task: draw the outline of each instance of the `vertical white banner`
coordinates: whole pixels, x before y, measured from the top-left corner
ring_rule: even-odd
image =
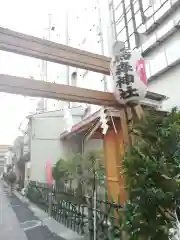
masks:
[[[145,63],[143,58],[139,52],[137,51],[131,51],[125,48],[124,49],[123,43],[119,42],[116,42],[113,47],[113,55],[111,63],[111,70],[112,78],[114,89],[114,93],[116,100],[122,104],[125,104],[132,101],[134,102],[138,102],[144,98],[146,94],[147,90],[147,80],[145,68]]]

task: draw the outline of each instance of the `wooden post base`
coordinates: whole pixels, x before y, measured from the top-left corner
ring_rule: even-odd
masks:
[[[118,129],[117,135],[113,129],[110,129],[104,137],[104,143],[105,163],[106,171],[107,183],[108,193],[109,199],[113,198],[113,201],[117,202],[120,200],[121,205],[125,200],[124,180],[120,173],[121,169],[122,170],[120,153],[122,149],[122,142],[120,139],[121,135]]]
[[[129,145],[134,143],[134,137],[129,131],[128,121],[132,120],[135,115],[139,120],[143,115],[143,111],[140,105],[138,105],[132,108],[128,107],[125,109],[121,109],[119,112],[119,121],[117,121],[115,126],[116,130],[112,128],[109,129],[107,133],[104,137],[104,146],[105,164],[107,181],[107,185],[109,197],[110,198],[112,197],[115,202],[118,202],[119,199],[121,204],[123,204],[126,200],[125,185],[125,181],[124,177],[121,173],[123,170],[122,162],[125,146]]]

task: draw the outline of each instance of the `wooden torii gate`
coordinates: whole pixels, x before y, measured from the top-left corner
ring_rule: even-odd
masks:
[[[130,141],[130,137],[128,132],[127,117],[130,107],[127,112],[124,110],[126,106],[117,104],[112,93],[98,91],[58,84],[46,82],[0,74],[0,91],[31,96],[32,96],[56,99],[73,102],[81,102],[105,106],[112,107],[119,109],[119,120],[117,124],[117,134],[110,128],[104,138],[104,146],[106,170],[107,176],[108,188],[115,200],[117,200],[119,194],[121,198],[122,203],[125,199],[125,195],[123,178],[120,177],[121,161],[120,156],[122,156],[124,145]],[[63,45],[13,31],[5,28],[0,28],[0,50],[2,50],[19,54],[44,60],[66,65],[88,70],[108,75],[110,74],[109,68],[110,66],[110,58]],[[152,99],[160,99],[162,96],[148,92],[146,97]],[[143,113],[140,107],[137,112],[139,115]]]

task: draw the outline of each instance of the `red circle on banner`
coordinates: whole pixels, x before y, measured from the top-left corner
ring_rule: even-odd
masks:
[[[142,58],[138,60],[136,64],[136,71],[139,76],[141,81],[146,85],[147,85],[147,79],[145,67],[145,63],[144,58],[143,60]]]

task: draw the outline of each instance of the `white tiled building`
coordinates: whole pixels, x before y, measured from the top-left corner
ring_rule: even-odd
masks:
[[[180,97],[178,92],[180,71],[179,67],[180,57],[180,52],[179,48],[180,40],[180,33],[179,29],[180,25],[180,0],[154,0],[150,1],[146,0],[134,0],[132,5],[130,0],[109,0],[109,8],[111,12],[111,23],[113,27],[115,40],[116,39],[125,41],[126,45],[132,49],[137,48],[141,51],[146,61],[146,69],[149,82],[149,90],[155,92],[161,93],[167,96],[169,99],[164,102],[164,108],[170,108],[179,104]]]
[[[179,67],[180,57],[179,43],[180,43],[180,0],[136,0],[132,1],[128,0],[94,0],[92,1],[85,1],[79,6],[77,10],[70,14],[69,26],[69,45],[89,51],[110,56],[112,43],[116,40],[124,41],[126,46],[132,49],[139,49],[146,60],[146,69],[149,82],[149,90],[166,95],[169,99],[163,103],[163,108],[170,108],[179,104],[180,97],[178,89],[179,83],[180,71]],[[78,85],[84,87],[102,90],[106,89],[111,92],[110,78],[108,76],[78,69]]]
[[[76,2],[76,11],[74,11],[75,3],[69,8],[68,29],[68,45],[99,54],[103,54],[107,56],[111,56],[111,48],[114,41],[119,40],[125,42],[125,45],[131,49],[139,49],[146,61],[146,70],[149,81],[149,90],[166,95],[169,99],[163,103],[163,108],[170,108],[179,104],[180,97],[178,92],[180,69],[179,70],[180,54],[179,46],[180,40],[180,0],[102,0],[84,1],[80,0]],[[88,88],[99,90],[104,90],[111,91],[111,84],[110,77],[80,69],[76,69],[69,67],[69,79],[72,72],[77,70],[77,86]],[[93,112],[99,107],[92,107]],[[62,79],[66,82],[65,78]]]

